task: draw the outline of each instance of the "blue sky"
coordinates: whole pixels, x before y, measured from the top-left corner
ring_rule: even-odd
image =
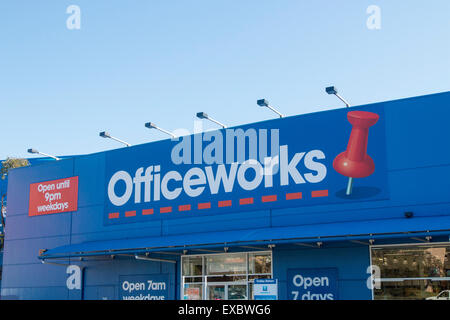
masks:
[[[192,130],[196,112],[203,111],[231,126],[275,117],[269,110],[256,107],[256,99],[265,97],[287,116],[342,107],[341,102],[323,92],[326,86],[334,84],[351,104],[356,105],[434,93],[450,90],[450,0],[418,1],[347,0],[343,1],[264,0],[228,1],[217,0],[125,1],[107,0],[39,1],[5,0],[0,2],[0,106],[1,110],[0,141],[0,160],[9,156],[28,157],[27,148],[32,147],[44,152],[59,155],[84,154],[122,147],[113,140],[99,138],[98,133],[104,130],[135,145],[166,138],[164,134],[146,129],[143,123],[152,121],[169,130],[184,128]],[[81,30],[69,30],[66,26],[68,5],[78,5],[81,10]],[[378,5],[381,10],[381,30],[369,30],[366,26],[368,5]],[[215,127],[205,122],[205,129]]]

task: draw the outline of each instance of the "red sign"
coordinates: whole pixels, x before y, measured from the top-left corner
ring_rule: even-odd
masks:
[[[66,212],[75,211],[77,210],[78,188],[78,176],[68,178],[30,184],[29,216],[34,216]]]

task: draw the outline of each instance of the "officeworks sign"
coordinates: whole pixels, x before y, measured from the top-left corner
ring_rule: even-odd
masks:
[[[382,106],[370,107],[359,110],[344,109],[272,120],[228,129],[204,132],[173,139],[110,151],[106,155],[105,223],[110,224],[143,221],[153,219],[168,219],[180,217],[180,215],[219,214],[235,211],[259,210],[271,208],[292,207],[384,199],[388,198],[385,152],[384,114]],[[376,118],[376,124],[372,121],[370,130],[364,126],[364,117]],[[346,194],[349,177],[354,174],[352,193]]]

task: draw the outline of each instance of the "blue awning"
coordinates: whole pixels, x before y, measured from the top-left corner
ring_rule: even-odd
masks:
[[[347,222],[286,227],[281,227],[212,232],[140,238],[132,238],[78,243],[57,247],[46,251],[38,257],[41,259],[60,258],[121,254],[134,254],[146,252],[171,251],[218,247],[224,246],[229,247],[234,246],[291,243],[306,243],[316,242],[377,239],[383,239],[403,237],[416,237],[430,235],[450,235],[450,217],[446,216],[431,218],[392,219]]]

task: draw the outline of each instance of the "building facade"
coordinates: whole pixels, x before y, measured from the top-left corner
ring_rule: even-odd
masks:
[[[269,298],[307,300],[332,299],[448,299],[450,268],[448,260],[450,228],[450,128],[448,124],[450,92],[437,94],[277,119],[83,156],[79,156],[11,170],[8,184],[8,209],[1,296],[6,299],[255,299],[256,285],[268,279],[276,280],[275,293]]]

